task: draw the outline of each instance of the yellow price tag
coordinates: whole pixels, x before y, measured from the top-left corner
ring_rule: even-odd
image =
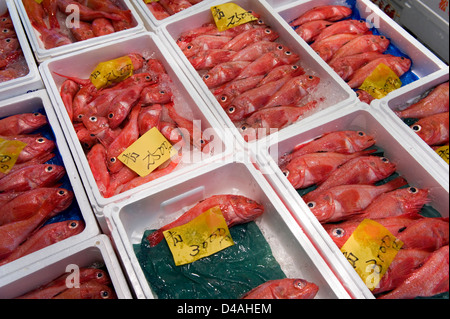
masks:
[[[362,85],[359,89],[363,90],[367,92],[376,99],[380,99],[384,97],[391,92],[401,87],[402,83],[396,73],[386,65],[382,63],[380,63],[370,76],[366,78]]]
[[[8,173],[12,169],[16,162],[20,154],[20,153],[27,144],[23,142],[16,140],[7,140],[0,138],[0,172],[4,173]]]
[[[123,152],[118,156],[119,160],[142,177],[146,176],[165,162],[170,159],[173,155],[177,154],[177,152],[157,128],[154,127],[143,135]]]
[[[445,160],[448,165],[449,163],[449,145],[447,145],[442,147],[441,147],[436,150],[436,152],[441,158]]]
[[[144,0],[144,1],[146,4],[154,2],[159,2],[159,0]]]
[[[42,0],[35,0],[35,3],[36,1],[39,5],[40,4],[44,1]]]
[[[176,266],[187,264],[211,255],[226,248],[234,245],[232,238],[225,220],[219,206],[210,209],[199,216],[190,222],[186,224],[163,232],[173,256]]]
[[[218,5],[211,8],[212,14],[215,21],[217,27],[219,31],[224,31],[242,24],[257,20],[257,18],[250,13],[239,6],[233,3],[225,3],[227,4]]]
[[[91,81],[97,89],[116,83],[120,82],[124,80],[132,75],[134,70],[132,61],[129,56],[124,56],[119,58],[112,60],[99,63],[90,76]]]
[[[369,289],[372,290],[376,288],[400,249],[404,244],[394,236],[382,225],[372,220],[365,219],[356,229],[341,249],[344,255],[359,275]]]

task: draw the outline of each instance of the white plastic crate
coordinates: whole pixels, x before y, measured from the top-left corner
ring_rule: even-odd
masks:
[[[344,267],[347,273],[358,286],[366,298],[373,298],[372,294],[354,270],[300,196],[284,175],[278,165],[278,159],[283,155],[292,151],[296,145],[302,144],[316,138],[325,133],[343,130],[363,131],[367,134],[373,135],[376,141],[375,145],[381,147],[384,151],[384,156],[398,165],[396,172],[406,179],[411,186],[430,189],[431,206],[435,209],[444,217],[449,217],[449,182],[440,178],[445,172],[437,172],[433,164],[428,162],[428,156],[415,146],[408,138],[395,134],[394,125],[389,121],[385,119],[386,115],[382,112],[374,109],[363,103],[359,103],[355,108],[346,110],[332,116],[328,116],[305,127],[300,131],[288,129],[280,134],[279,139],[271,141],[268,148],[260,150],[257,157],[258,165],[264,169],[265,175],[276,192],[284,201],[288,208],[296,217],[297,222],[302,226],[306,223],[311,223],[314,228],[304,227],[306,232],[312,230],[307,234],[314,242],[319,237],[326,242],[333,254],[339,261],[339,266]]]
[[[348,87],[342,79],[338,77],[324,61],[316,58],[316,53],[305,43],[297,40],[295,33],[279,15],[264,1],[244,0],[232,1],[246,10],[251,10],[258,14],[265,23],[280,35],[276,41],[285,45],[293,52],[300,55],[300,64],[308,74],[320,77],[321,83],[312,95],[318,99],[323,97],[324,101],[319,102],[319,111],[308,117],[290,126],[301,128],[307,122],[315,118],[319,118],[353,104],[357,99],[355,92]],[[233,123],[203,81],[199,74],[190,63],[178,46],[176,42],[182,32],[190,30],[212,21],[213,19],[210,7],[228,2],[223,0],[210,3],[208,7],[178,18],[160,27],[160,33],[164,35],[167,42],[183,69],[207,102],[210,108],[220,120],[222,125],[233,132],[242,145],[254,148],[255,142],[246,143],[240,132]],[[264,144],[267,137],[258,139]]]
[[[99,235],[68,248],[38,262],[32,264],[27,267],[19,269],[14,272],[0,278],[0,299],[12,299],[18,297],[47,283],[66,273],[72,272],[75,267],[81,268],[86,267],[94,267],[104,269],[108,274],[111,280],[111,285],[118,299],[131,299],[132,295],[110,241],[106,235]]]
[[[94,214],[82,183],[71,152],[47,94],[46,90],[41,90],[21,96],[11,98],[0,102],[0,118],[11,115],[38,111],[44,108],[51,130],[55,137],[57,148],[54,152],[60,154],[62,164],[65,168],[68,181],[67,187],[71,187],[74,194],[73,204],[74,213],[84,220],[85,227],[83,231],[76,235],[18,259],[0,267],[0,277],[8,273],[13,272],[32,263],[46,258],[59,251],[64,250],[80,242],[97,235],[100,233]]]
[[[140,243],[145,230],[159,227],[177,218],[181,211],[212,195],[225,194],[243,195],[258,202],[265,207],[265,212],[256,222],[270,246],[275,257],[288,278],[302,278],[308,281],[316,283],[319,287],[319,292],[316,298],[334,299],[339,298],[364,298],[359,288],[348,279],[345,273],[337,274],[331,271],[329,267],[336,264],[335,257],[325,244],[317,246],[311,245],[310,238],[305,236],[306,231],[298,226],[296,222],[259,171],[251,165],[240,162],[209,164],[202,169],[185,175],[177,180],[169,181],[161,185],[159,192],[142,192],[137,196],[105,207],[105,214],[112,227],[112,237],[118,248],[118,253],[124,264],[125,271],[138,298],[156,298],[144,274],[131,245]],[[321,242],[319,237],[316,243]]]
[[[29,72],[24,76],[8,81],[0,83],[0,101],[7,98],[27,93],[44,88],[41,78],[36,65],[35,60],[22,25],[14,3],[12,0],[0,0],[0,15],[2,15],[8,11],[13,22],[14,28],[22,50]]]
[[[50,58],[55,57],[72,52],[76,52],[82,49],[104,43],[115,41],[124,37],[128,37],[137,33],[144,32],[145,28],[141,19],[135,9],[131,4],[129,0],[117,0],[117,2],[123,9],[131,11],[132,17],[132,28],[103,36],[90,39],[50,49],[46,49],[39,37],[40,33],[32,26],[24,6],[21,0],[16,0],[17,8],[29,39],[29,41],[35,55],[37,61],[40,63]]]
[[[117,41],[63,56],[46,61],[39,67],[54,105],[76,163],[81,175],[92,205],[104,232],[108,230],[104,222],[102,210],[105,205],[128,197],[142,189],[158,185],[161,181],[174,179],[181,174],[202,166],[205,162],[215,160],[222,157],[225,153],[233,151],[233,141],[225,133],[221,132],[216,120],[189,82],[185,77],[158,37],[152,33],[141,33]],[[114,196],[106,198],[101,195],[93,176],[83,149],[78,139],[72,123],[69,118],[59,93],[61,85],[65,79],[52,72],[56,72],[60,74],[74,76],[82,78],[88,78],[95,67],[98,63],[120,57],[133,52],[142,53],[154,52],[151,57],[161,60],[177,91],[174,91],[175,98],[183,102],[185,114],[180,112],[181,116],[194,118],[201,121],[201,130],[208,130],[215,139],[210,155],[205,156],[199,151],[184,152],[187,161],[180,163],[174,171],[168,175],[136,188]],[[205,134],[206,139],[211,138]]]

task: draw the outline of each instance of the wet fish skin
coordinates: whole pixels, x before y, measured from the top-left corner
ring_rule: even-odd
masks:
[[[315,21],[307,22],[300,26],[295,30],[296,32],[305,42],[310,43],[315,41],[316,39],[324,29],[334,24],[333,22],[325,20],[313,20]]]
[[[273,30],[269,28],[253,28],[242,33],[236,36],[223,46],[222,49],[230,50],[235,51],[239,51],[243,49],[249,45],[255,42],[262,41],[275,41],[279,36],[279,34]]]
[[[155,246],[164,238],[163,233],[166,230],[186,224],[208,210],[214,207],[219,206],[229,227],[254,220],[263,214],[264,210],[264,207],[253,200],[244,196],[238,195],[224,194],[226,195],[215,195],[207,198],[197,204],[186,212],[175,221],[162,227],[147,237],[151,247]]]
[[[408,227],[396,237],[404,243],[403,248],[415,248],[432,251],[436,250],[444,246],[449,244],[449,217],[445,218],[425,218],[414,223]]]
[[[66,79],[61,86],[60,91],[60,95],[67,112],[69,117],[70,121],[73,122],[73,101],[75,96],[80,89],[79,85],[74,81],[69,79]]]
[[[100,143],[96,143],[90,150],[86,155],[88,162],[90,168],[95,180],[100,193],[105,194],[109,187],[111,178],[110,174],[108,170],[107,161],[107,151],[105,147]]]
[[[424,262],[423,266],[414,271],[404,282],[391,292],[379,297],[379,299],[411,299],[419,296],[422,297],[430,297],[445,292],[449,291],[449,246],[447,245],[432,253],[433,254]]]
[[[364,52],[366,53],[354,54],[356,55],[347,56],[335,59],[334,59],[328,63],[338,75],[345,81],[349,81],[355,72],[368,63],[372,61],[386,56],[382,53],[376,52]]]
[[[420,120],[410,127],[424,142],[431,146],[443,145],[449,143],[449,112],[443,112],[445,113],[440,113],[426,117]]]
[[[440,113],[447,112],[449,111],[449,81],[439,85],[435,88],[424,98],[405,109],[400,111],[395,111],[396,115],[402,118],[422,118]]]
[[[338,50],[341,49],[344,45],[357,38],[360,35],[350,34],[338,34],[331,36],[321,40],[322,41],[317,41],[312,44],[311,47],[324,61],[328,63],[333,57]]]
[[[370,34],[357,37],[349,42],[343,46],[334,54],[332,59],[328,63],[332,64],[338,59],[351,56],[358,54],[372,52],[384,53],[388,48],[390,44],[390,40],[383,36],[376,35]]]
[[[247,61],[237,61],[235,62],[227,62],[219,64],[214,67],[210,70],[203,76],[203,80],[209,89],[214,88],[231,81],[237,78],[241,72],[251,63]]]
[[[274,280],[268,281],[253,289],[244,295],[241,299],[314,299],[320,288],[315,284],[307,281],[303,279],[295,279],[285,278],[287,279]]]
[[[37,112],[33,113],[25,113],[14,115],[9,116],[0,120],[0,135],[6,135],[4,136],[13,135],[17,135],[28,134],[48,124],[47,117],[40,113]]]
[[[81,284],[79,288],[70,288],[66,290],[51,299],[118,299],[115,293],[111,287],[107,286],[92,280]]]
[[[351,34],[362,35],[369,31],[369,25],[363,20],[343,20],[338,22],[337,22],[323,30],[316,39],[315,41],[319,41],[333,35],[340,34]]]
[[[318,6],[311,9],[304,13],[296,19],[289,24],[292,26],[300,26],[308,22],[319,20],[336,21],[344,19],[350,16],[352,13],[352,9],[344,6],[332,5],[328,5],[326,6]]]

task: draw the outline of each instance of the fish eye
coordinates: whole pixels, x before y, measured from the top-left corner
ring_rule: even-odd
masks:
[[[188,45],[187,48],[189,50],[190,50],[194,47],[192,45]]]
[[[261,19],[257,21],[257,23],[262,25],[263,23],[264,25],[264,21]]]
[[[247,126],[246,125],[242,125],[241,128],[242,132],[243,131],[247,130]]]
[[[206,74],[204,77],[205,80],[206,78],[206,80],[210,78],[210,75]]]
[[[34,116],[38,116],[42,115],[38,112],[33,113]]]
[[[97,121],[97,117],[93,116],[92,116],[88,119],[92,122],[96,122]]]
[[[111,157],[110,159],[110,163],[115,163],[116,162],[116,158],[115,157]]]
[[[298,68],[298,66],[297,65],[293,65],[292,68],[293,70],[297,70]]]
[[[53,171],[53,166],[47,166],[45,169],[46,172],[49,172]]]
[[[101,291],[100,293],[102,298],[105,299],[109,298],[109,293],[106,291]]]
[[[276,48],[279,50],[283,50],[283,46],[281,45],[280,45]]]
[[[74,229],[78,227],[78,222],[74,221],[71,221],[68,225],[68,226],[70,229]]]
[[[114,116],[113,112],[112,114],[111,112],[109,115],[108,113],[108,118],[112,119]]]
[[[307,205],[309,208],[315,208],[316,207],[316,203],[314,202],[308,202]]]
[[[59,190],[57,194],[60,196],[64,196],[68,193],[67,192],[63,190]]]
[[[220,96],[222,97],[220,98],[221,102],[226,102],[228,99],[226,95],[222,95],[224,96]]]
[[[37,143],[41,143],[40,144],[45,142],[45,139],[41,137],[42,138],[37,138],[36,141]]]
[[[415,132],[420,132],[422,129],[423,128],[419,125],[414,125],[413,127],[412,125],[412,130]]]
[[[292,55],[292,52],[290,51],[285,51],[285,55],[289,55],[288,56]]]
[[[387,39],[383,36],[380,36],[380,39],[385,40],[383,39]]]
[[[11,39],[9,38],[4,41],[8,43],[11,42]]]
[[[91,133],[90,132],[90,137],[95,137],[95,134]]]
[[[409,193],[414,194],[418,193],[418,189],[414,187],[410,187],[408,190]]]
[[[273,31],[269,29],[265,29],[265,33],[267,34],[271,34],[272,32]]]
[[[147,80],[151,80],[152,79],[151,76],[146,76],[145,79]]]
[[[82,114],[80,114],[76,117],[81,120],[82,119],[84,115]]]
[[[382,157],[381,160],[383,163],[389,163],[390,162],[388,158],[384,157]]]
[[[313,76],[309,76],[308,78],[309,80],[313,80],[315,78]]]
[[[98,272],[96,276],[97,276],[98,280],[99,279],[103,277],[103,273],[102,272]]]
[[[361,131],[360,131],[356,133],[358,134],[358,135],[362,137],[365,136],[365,133]]]
[[[294,285],[296,288],[303,289],[306,285],[306,281],[304,280],[296,280],[294,283]]]
[[[228,109],[228,113],[232,114],[233,113],[235,112],[236,108],[233,106]]]
[[[288,177],[290,173],[288,170],[284,170],[286,171],[283,171],[283,174],[287,177]]]
[[[9,31],[9,29],[3,29],[2,32],[4,33],[8,33]]]
[[[163,90],[159,91],[160,94],[164,94],[167,93]]]
[[[340,238],[344,236],[345,234],[345,230],[343,228],[337,227],[339,228],[334,228],[332,231],[332,236],[337,237],[335,238]]]

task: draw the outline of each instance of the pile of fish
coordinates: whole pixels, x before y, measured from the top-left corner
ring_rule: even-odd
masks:
[[[349,19],[353,13],[352,9],[345,6],[329,5],[314,7],[289,23],[301,37],[318,53],[321,58],[331,66],[342,79],[346,81],[351,88],[358,89],[381,62],[389,67],[400,77],[410,69],[412,61],[404,57],[400,57],[385,53],[391,41],[382,35],[375,35],[370,30],[370,26],[364,21]],[[371,99],[366,92],[360,91],[361,96],[366,98],[369,103]]]
[[[270,129],[281,129],[316,111],[320,103],[312,98],[311,94],[318,86],[321,78],[311,75],[305,74],[305,70],[299,65],[300,57],[287,47],[276,41],[280,36],[260,19],[219,32],[214,22],[205,24],[198,28],[184,32],[178,38],[177,43],[194,68],[198,71],[205,83],[229,117],[247,140],[256,139],[255,132],[261,130],[266,135],[270,134]]]
[[[153,15],[157,20],[162,20],[170,16],[189,8],[198,3],[202,2],[204,0],[163,0],[155,1],[141,0],[145,2],[148,8]]]
[[[298,146],[290,153],[280,159],[280,168],[293,186],[297,189],[305,189],[312,186],[317,187],[301,196],[339,248],[343,246],[356,228],[364,219],[372,219],[383,225],[395,236],[404,242],[404,246],[383,278],[379,288],[373,291],[377,296],[389,292],[382,298],[413,298],[417,296],[427,297],[448,291],[448,262],[449,218],[427,218],[419,214],[424,205],[430,202],[428,189],[423,189],[407,186],[407,181],[401,177],[395,177],[396,165],[383,157],[369,155],[375,151],[370,149],[376,142],[373,137],[363,132],[349,131],[335,131],[323,135],[312,141]],[[378,186],[374,184],[389,178],[391,180]],[[418,274],[422,274],[419,279],[414,279]],[[419,284],[409,283],[411,280]]]
[[[74,195],[71,191],[59,187],[58,183],[65,174],[65,170],[63,166],[45,163],[55,156],[52,152],[55,148],[55,143],[39,134],[32,134],[36,130],[48,124],[46,116],[40,113],[25,113],[7,117],[0,120],[0,139],[7,141],[20,141],[27,144],[20,153],[15,165],[4,173],[0,173],[0,266],[40,249],[79,233],[84,229],[84,224],[77,220],[71,220],[44,225],[48,219],[67,209],[71,205]]]
[[[74,273],[64,274],[48,283],[41,286],[23,295],[16,298],[17,299],[116,299],[117,297],[111,286],[111,280],[107,272],[101,269],[95,268],[79,268],[79,278],[76,278],[78,282],[74,282],[74,278],[67,278],[72,275],[73,277]],[[79,288],[74,285],[79,283]]]
[[[423,140],[430,146],[436,149],[449,144],[449,82],[447,81],[432,89],[425,97],[421,98],[418,102],[411,105],[402,110],[399,110],[394,113],[403,119],[413,119],[418,121],[411,125],[411,129]]]
[[[33,0],[22,0],[26,11],[33,28],[37,30],[40,34],[40,38],[46,49],[50,49],[100,36],[111,34],[120,31],[128,29],[132,27],[132,16],[130,10],[125,10],[114,0],[44,0],[40,2]],[[79,12],[80,21],[74,21],[73,12]]]
[[[27,64],[19,43],[9,12],[8,11],[0,16],[0,83],[24,76],[29,72]]]
[[[188,120],[177,113],[177,105],[183,102],[176,98],[177,90],[166,71],[161,61],[152,58],[146,59],[140,54],[135,53],[127,55],[133,62],[134,74],[120,82],[98,90],[89,79],[83,79],[61,75],[67,78],[60,87],[60,94],[79,140],[85,151],[91,169],[101,194],[107,198],[136,187],[168,174],[176,168],[181,157],[174,156],[167,162],[145,177],[138,176],[135,172],[116,158],[139,138],[154,127],[158,128],[171,144],[179,148],[185,143],[189,143],[201,150],[206,151],[207,142],[201,138],[197,139],[194,134],[194,130],[200,131],[191,120]]]

